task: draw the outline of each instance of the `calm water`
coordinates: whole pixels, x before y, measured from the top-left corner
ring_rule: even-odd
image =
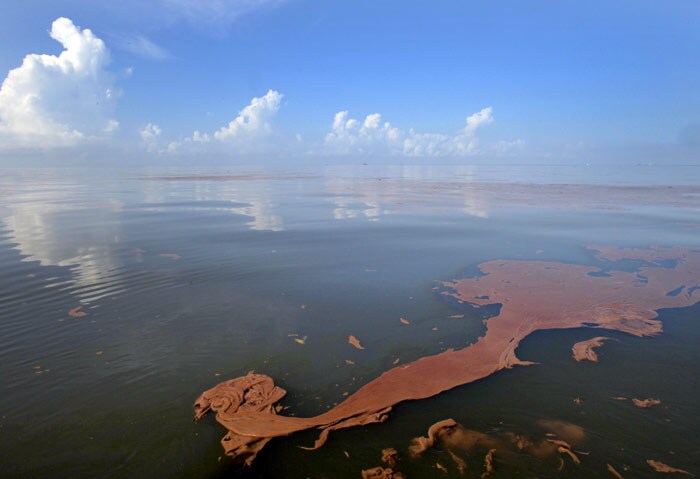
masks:
[[[411,437],[424,434],[432,422],[451,417],[474,429],[537,434],[536,421],[543,418],[569,421],[587,429],[583,464],[556,472],[556,461],[497,462],[494,477],[610,477],[604,466],[610,462],[626,477],[657,477],[644,462],[653,458],[700,475],[700,350],[700,307],[661,311],[665,334],[645,340],[617,333],[600,351],[601,363],[577,363],[569,356],[572,343],[597,335],[586,329],[537,333],[523,342],[518,356],[541,364],[506,371],[431,399],[397,406],[387,423],[336,432],[324,448],[309,453],[296,447],[314,443],[314,431],[272,441],[249,471],[229,464],[218,442],[225,430],[211,419],[192,423],[192,402],[204,389],[252,370],[272,376],[289,394],[283,402],[296,415],[319,414],[391,366],[398,357],[403,362],[470,343],[484,331],[481,321],[488,313],[454,305],[432,290],[438,281],[474,274],[477,264],[494,258],[533,259],[599,264],[581,245],[596,243],[629,246],[700,246],[700,167],[575,168],[448,167],[356,167],[290,172],[250,170],[128,170],[124,171],[0,170],[0,476],[5,477],[193,477],[358,478],[361,469],[380,465],[380,449],[392,446],[404,452]],[[437,450],[418,460],[403,460],[407,478],[444,477],[433,464],[450,460]],[[610,397],[659,397],[663,405],[645,411]],[[481,477],[483,453],[469,457],[469,477]],[[346,344],[351,333],[367,348],[361,352]],[[78,307],[88,315],[73,318],[67,312]],[[399,316],[411,320],[410,328],[400,325]],[[308,337],[302,346],[290,334]]]

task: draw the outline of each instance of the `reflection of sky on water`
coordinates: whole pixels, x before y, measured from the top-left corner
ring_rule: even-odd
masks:
[[[180,224],[165,231],[150,232],[155,247],[164,242],[166,234],[176,234],[196,226],[186,223],[207,214],[226,214],[247,219],[244,223],[233,222],[231,227],[260,232],[279,232],[324,219],[377,221],[390,214],[462,214],[483,220],[503,210],[522,207],[622,209],[629,205],[677,206],[698,211],[698,187],[617,187],[577,185],[574,180],[587,178],[588,170],[571,170],[570,185],[499,182],[495,171],[476,167],[410,166],[370,167],[358,165],[346,167],[328,167],[323,177],[266,176],[262,174],[220,180],[192,175],[186,179],[133,176],[97,179],[87,176],[26,174],[17,176],[5,175],[0,180],[1,220],[15,249],[28,261],[38,261],[41,265],[66,267],[72,271],[72,290],[84,303],[124,289],[123,269],[129,264],[144,260],[139,255],[125,253],[139,245],[125,246],[125,241],[137,239],[143,232],[132,227],[139,222],[130,215],[154,214],[154,221],[168,213],[180,216]]]
[[[333,218],[339,220],[356,218],[359,216],[363,216],[371,221],[378,221],[381,214],[389,214],[390,210],[381,210],[378,203],[365,198],[357,202],[355,199],[343,197],[335,197],[331,199],[336,206],[333,210]]]
[[[447,208],[478,218],[488,218],[488,204],[476,189],[470,188],[475,176],[475,168],[471,166],[449,168],[430,166],[402,166],[388,167],[378,170],[355,166],[329,168],[327,172],[330,176],[325,178],[325,193],[332,196],[328,200],[333,203],[333,218],[340,220],[358,218],[364,218],[370,221],[377,221],[380,216],[395,213],[408,213],[438,211],[443,211]],[[459,186],[446,189],[439,187],[442,182]]]
[[[52,283],[46,286],[70,289],[85,305],[105,296],[117,294],[125,288],[123,270],[126,264],[143,260],[140,255],[124,251],[124,240],[139,235],[138,231],[129,230],[129,213],[134,211],[151,213],[178,212],[227,212],[237,216],[250,217],[245,225],[248,229],[258,231],[284,231],[284,222],[276,210],[272,186],[266,181],[234,182],[189,181],[185,182],[169,181],[130,180],[127,186],[94,184],[88,178],[53,180],[45,183],[39,178],[32,180],[24,178],[16,182],[6,177],[3,187],[3,202],[0,219],[6,230],[6,242],[11,243],[25,261],[35,261],[44,266],[57,266],[69,268],[73,277],[66,284]]]
[[[332,216],[336,219],[364,218],[369,219],[390,214],[450,214],[461,213],[475,218],[486,219],[496,214],[523,209],[590,210],[629,211],[642,207],[647,208],[667,207],[700,210],[700,188],[691,180],[700,170],[692,167],[684,174],[679,170],[663,171],[644,169],[638,186],[624,176],[628,168],[615,170],[561,167],[523,169],[514,168],[521,174],[510,177],[506,168],[424,166],[420,167],[380,167],[354,166],[329,168],[325,180],[325,193],[334,207]],[[607,178],[596,177],[596,173],[611,173]]]
[[[579,245],[597,241],[696,244],[700,188],[631,189],[541,185],[487,181],[474,168],[402,167],[372,169],[361,167],[331,169],[325,177],[274,177],[165,179],[136,172],[127,177],[70,176],[70,172],[43,176],[32,173],[16,180],[0,174],[0,251],[5,281],[1,368],[8,418],[23,435],[6,434],[8,444],[25,442],[11,457],[35,470],[47,471],[43,464],[68,464],[65,456],[36,455],[36,437],[63,453],[76,449],[76,461],[92,461],[98,476],[107,462],[130,464],[134,476],[177,475],[179,465],[195,444],[208,443],[213,455],[195,463],[193,477],[201,477],[204,465],[218,462],[220,429],[209,428],[209,440],[191,439],[208,425],[187,429],[191,400],[206,386],[258,367],[298,388],[290,393],[290,404],[314,410],[339,399],[340,392],[360,385],[390,367],[396,356],[405,362],[447,347],[458,347],[468,337],[479,337],[481,321],[457,322],[448,315],[464,312],[456,305],[435,301],[432,278],[451,279],[465,267],[496,257],[552,257],[582,261]],[[434,410],[461,411],[471,391],[442,400],[440,409],[429,405],[418,421],[429,426]],[[542,397],[542,411],[549,412],[565,381],[535,382]],[[376,429],[388,445],[415,432],[393,428]],[[489,418],[500,421],[505,410],[521,417],[522,403],[503,402]],[[348,334],[356,334],[367,348],[359,352],[347,344]],[[110,441],[86,441],[95,434],[93,425],[110,433]],[[121,458],[112,438],[140,453]],[[86,318],[69,318],[67,310],[85,304]],[[171,469],[155,471],[153,455],[166,458]],[[496,391],[514,390],[512,374]],[[357,372],[342,361],[357,353]],[[304,346],[294,342],[289,333],[309,337]],[[560,409],[570,411],[571,399],[566,397]],[[163,253],[180,255],[180,261],[159,256]],[[410,318],[410,327],[399,324],[398,317]],[[47,373],[36,374],[34,365],[45,367]],[[569,359],[569,339],[561,353]],[[115,411],[119,436],[113,436]],[[488,410],[494,394],[483,399]],[[580,394],[579,382],[568,390]],[[423,413],[421,402],[412,411]],[[145,437],[144,426],[155,432]]]
[[[478,196],[476,192],[468,188],[464,188],[464,205],[463,212],[470,216],[481,218],[488,218],[489,215],[486,202]]]
[[[121,223],[110,220],[124,205],[118,201],[106,201],[90,205],[83,202],[77,184],[75,190],[42,188],[32,189],[26,188],[13,196],[13,201],[6,205],[6,212],[2,220],[11,237],[11,241],[26,261],[37,261],[44,266],[60,266],[70,268],[73,274],[73,286],[77,295],[85,302],[93,301],[107,294],[115,294],[120,288],[119,270],[121,263],[114,249],[119,243],[123,230]],[[87,225],[101,225],[97,229]]]
[[[347,177],[352,171],[339,171],[342,175],[323,178],[320,188],[328,198],[319,201],[315,195],[319,192],[319,184],[303,180],[254,178],[249,180],[219,181],[197,179],[172,181],[134,177],[128,178],[97,179],[85,176],[71,178],[68,174],[49,177],[23,176],[15,180],[6,176],[2,189],[3,199],[2,221],[7,231],[8,240],[26,261],[35,261],[44,266],[57,266],[71,269],[71,279],[61,278],[66,284],[48,284],[72,292],[82,303],[87,304],[108,295],[115,295],[128,287],[128,274],[125,270],[131,264],[143,261],[143,255],[131,251],[142,247],[138,240],[146,233],[132,229],[139,222],[130,215],[157,214],[154,219],[166,213],[197,215],[211,213],[228,213],[249,218],[242,226],[254,231],[280,232],[286,229],[283,215],[290,213],[292,220],[300,220],[300,215],[315,216],[326,207],[334,219],[364,218],[369,221],[379,221],[380,217],[397,212],[408,212],[429,207],[425,195],[435,193],[421,189],[421,179],[438,175],[432,168],[404,167],[390,170],[382,181],[369,177]],[[463,196],[464,212],[484,218],[483,207],[472,193],[465,191]],[[289,202],[298,193],[307,203],[313,203],[309,211],[297,210]],[[461,176],[462,181],[470,175],[466,169]]]
[[[261,195],[254,199],[250,198],[247,202],[250,206],[231,208],[231,211],[237,214],[252,217],[252,220],[247,223],[251,230],[262,231],[284,231],[284,225],[282,217],[274,212],[276,205],[268,196]]]
[[[200,180],[178,181],[144,180],[144,200],[157,206],[148,207],[150,211],[164,211],[169,199],[176,198],[182,202],[190,202],[190,205],[178,204],[180,210],[197,211],[195,210],[224,211],[239,215],[248,216],[252,218],[247,224],[251,230],[262,231],[284,231],[284,225],[283,219],[276,211],[277,205],[273,198],[275,191],[270,182],[264,180],[236,181],[222,181]],[[218,202],[218,206],[206,205],[207,202]]]
[[[194,194],[192,199],[196,202],[209,201],[227,201],[233,205],[225,210],[234,214],[247,216],[252,219],[246,223],[251,230],[260,231],[284,231],[284,225],[283,219],[276,211],[277,205],[273,199],[275,191],[270,182],[263,180],[253,180],[251,181],[234,181],[230,182],[202,181],[186,182],[181,186],[185,188],[184,196],[188,195],[187,188],[194,188]]]

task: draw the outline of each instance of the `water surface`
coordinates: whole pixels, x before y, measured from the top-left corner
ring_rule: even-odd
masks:
[[[381,167],[359,166],[304,171],[131,169],[125,171],[3,170],[0,179],[0,456],[3,477],[358,477],[361,469],[379,465],[380,449],[392,446],[404,452],[410,438],[424,433],[432,422],[451,417],[472,429],[536,434],[537,419],[562,419],[585,427],[588,437],[583,465],[556,472],[556,463],[530,460],[512,464],[497,461],[495,477],[609,477],[604,465],[611,463],[628,477],[656,477],[644,461],[652,458],[699,474],[700,398],[699,306],[661,312],[665,333],[660,337],[641,339],[618,334],[599,351],[600,364],[576,363],[569,354],[572,343],[597,335],[585,329],[536,333],[522,344],[517,355],[540,365],[510,370],[428,400],[398,405],[387,423],[336,432],[322,450],[307,452],[295,446],[312,444],[316,433],[308,432],[271,442],[250,470],[243,471],[223,458],[219,440],[225,430],[211,420],[193,424],[191,404],[200,392],[223,380],[254,371],[270,375],[288,391],[286,414],[309,415],[321,413],[398,361],[402,363],[474,341],[483,331],[482,319],[495,311],[478,311],[445,299],[434,290],[435,282],[473,275],[479,263],[497,258],[534,259],[601,265],[583,246],[590,243],[624,246],[700,246],[700,167],[573,168],[445,167]],[[422,460],[404,460],[403,469],[408,478],[435,477],[434,463],[445,455],[436,450]],[[660,397],[662,406],[644,411],[611,397]],[[482,457],[469,457],[470,477],[480,477]],[[346,343],[349,334],[359,337],[366,350],[358,351]],[[632,269],[639,265],[623,262],[616,267]],[[88,314],[73,318],[74,309]]]

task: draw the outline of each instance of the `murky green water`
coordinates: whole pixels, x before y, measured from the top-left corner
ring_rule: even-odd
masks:
[[[609,477],[607,462],[628,477],[657,477],[644,461],[652,458],[700,475],[700,350],[700,306],[662,312],[665,331],[661,337],[642,339],[618,334],[599,351],[600,363],[576,363],[569,354],[572,343],[597,335],[589,330],[539,332],[524,341],[518,356],[541,364],[506,371],[431,399],[397,406],[386,423],[336,432],[324,449],[308,452],[296,447],[314,443],[314,431],[272,441],[249,471],[230,464],[218,444],[225,431],[211,419],[192,423],[192,402],[205,388],[252,370],[272,376],[289,393],[283,402],[294,415],[319,414],[399,361],[403,363],[474,341],[483,331],[482,319],[488,314],[448,301],[432,290],[437,281],[475,274],[477,264],[494,258],[532,259],[599,264],[581,245],[593,243],[627,246],[700,246],[700,168],[633,168],[629,170],[573,168],[389,168],[355,167],[296,172],[131,170],[124,171],[4,170],[0,178],[0,470],[1,477],[175,477],[357,478],[361,469],[380,465],[380,449],[393,446],[403,453],[411,437],[424,434],[431,423],[451,416],[469,428],[490,432],[509,431],[538,435],[536,421],[543,418],[569,421],[587,429],[581,466],[570,465],[558,473],[556,460],[497,460],[494,477]],[[449,465],[444,452],[433,451],[420,460],[403,459],[402,469],[408,478],[446,477],[434,468],[436,460]],[[663,401],[657,409],[638,409],[612,396],[657,397]],[[481,477],[483,453],[468,457],[468,477]],[[359,337],[366,349],[359,352],[346,343],[349,334]],[[67,312],[78,307],[88,315],[73,318]],[[290,334],[307,338],[299,345]]]

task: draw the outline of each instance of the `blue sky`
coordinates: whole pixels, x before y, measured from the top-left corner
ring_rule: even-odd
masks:
[[[409,157],[418,161],[454,158],[460,161],[673,161],[698,163],[700,127],[700,5],[696,1],[648,2],[498,1],[493,2],[435,1],[183,0],[62,1],[38,0],[29,2],[9,1],[0,18],[0,78],[19,67],[27,54],[59,55],[64,47],[49,35],[54,21],[63,16],[72,22],[60,27],[78,37],[89,28],[104,47],[89,54],[100,60],[100,71],[61,73],[46,61],[20,74],[0,94],[0,158],[38,150],[48,158],[78,151],[134,151],[144,161],[206,154],[236,158],[255,155],[307,158]],[[26,99],[40,97],[39,103],[31,113],[25,112]],[[239,115],[257,97],[263,103]],[[72,100],[75,91],[91,92],[82,99]],[[333,130],[335,114],[347,113]]]

